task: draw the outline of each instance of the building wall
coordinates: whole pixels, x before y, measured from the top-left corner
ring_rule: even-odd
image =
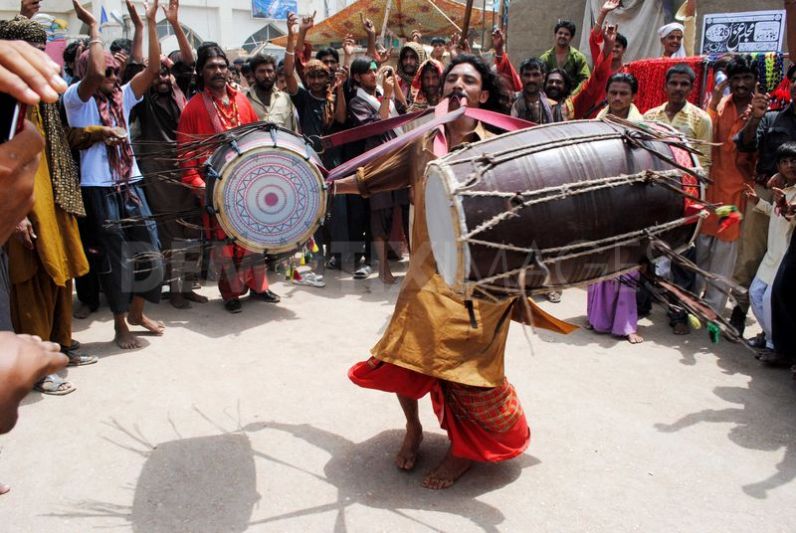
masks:
[[[553,45],[553,29],[558,19],[567,19],[575,22],[580,34],[586,0],[568,0],[564,2],[560,0],[512,0],[509,15],[509,53],[515,63],[520,62],[522,58],[540,54]],[[701,43],[702,18],[704,14],[717,13],[784,9],[782,0],[699,0],[698,5],[699,19],[697,25],[698,30],[697,43]],[[675,0],[676,5],[682,4],[682,0]],[[574,40],[579,43],[579,35]],[[657,27],[649,30],[656,31]]]
[[[251,0],[180,0],[181,22],[192,29],[205,40],[217,41],[224,49],[240,48],[249,37],[270,22],[284,29],[284,21],[270,21],[266,19],[255,19],[251,17]],[[42,12],[67,20],[69,24],[69,35],[78,35],[82,24],[74,15],[71,0],[45,0],[42,4]],[[299,14],[310,14],[317,11],[316,22],[325,18],[325,6],[328,5],[330,16],[347,5],[352,0],[298,0]],[[123,0],[104,0],[84,3],[91,10],[99,21],[100,5],[104,5],[109,16],[112,9],[124,15],[127,11]],[[20,0],[0,0],[0,20],[13,17],[19,10]],[[112,25],[103,32],[103,39],[107,42],[123,35],[121,26]],[[144,11],[143,0],[132,0],[143,18]],[[158,21],[164,16],[159,12]]]

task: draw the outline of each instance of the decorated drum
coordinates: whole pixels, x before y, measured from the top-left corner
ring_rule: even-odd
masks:
[[[699,200],[705,195],[700,180],[682,169],[699,166],[684,140],[671,130],[661,133],[661,125],[626,125],[594,119],[539,126],[487,139],[464,147],[430,163],[426,169],[425,210],[431,245],[439,274],[456,291],[465,296],[500,298],[524,292],[540,292],[598,281],[637,268],[655,239],[681,251],[694,239],[703,212]]]
[[[262,129],[249,129],[217,148],[209,160],[205,170],[207,202],[225,233],[239,245],[252,251],[275,255],[293,251],[305,244],[323,220],[326,209],[326,188],[321,170],[321,162],[316,152],[299,136],[270,124],[263,123]]]

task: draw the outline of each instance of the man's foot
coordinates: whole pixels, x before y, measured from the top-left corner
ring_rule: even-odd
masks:
[[[117,330],[114,340],[118,347],[125,350],[130,349],[135,349],[141,347],[141,343],[139,339],[128,330],[118,331]]]
[[[773,350],[769,349],[765,349],[757,354],[756,358],[764,364],[768,366],[779,368],[789,368],[793,363],[791,358]]]
[[[398,468],[405,471],[409,471],[413,469],[417,459],[419,447],[423,439],[422,426],[418,424],[412,425],[407,424],[406,434],[400,449],[395,458],[395,463]]]
[[[379,278],[382,283],[389,285],[396,283],[397,279],[394,277],[390,271],[385,271],[387,272],[380,272],[379,274]]]
[[[62,379],[56,374],[50,374],[34,385],[34,389],[44,394],[53,395],[65,395],[73,392],[77,388],[70,382]]]
[[[187,309],[191,307],[190,303],[185,297],[182,293],[176,293],[172,292],[169,297],[169,301],[172,306],[177,309]]]
[[[81,302],[73,311],[73,317],[77,319],[85,319],[93,312],[97,309],[93,309],[89,306]]]
[[[140,316],[127,315],[127,323],[134,326],[139,326],[143,327],[150,332],[158,336],[163,334],[165,330],[165,324],[160,321],[154,321],[142,313]]]
[[[685,335],[690,334],[691,330],[689,326],[686,322],[678,322],[673,325],[673,333],[676,335]]]
[[[207,297],[197,293],[193,291],[189,291],[187,292],[183,292],[182,295],[186,300],[197,303],[207,303],[208,299]]]
[[[764,332],[760,332],[759,334],[751,338],[746,341],[748,346],[754,349],[764,349],[766,346],[766,336]]]
[[[260,292],[256,292],[252,291],[251,297],[255,298],[268,303],[278,303],[281,301],[281,297],[269,289],[264,290],[266,291]]]
[[[551,291],[547,293],[546,292],[546,296],[549,301],[553,303],[560,303],[562,294],[561,291]]]
[[[627,339],[629,343],[634,344],[642,343],[644,341],[643,337],[642,337],[636,333],[631,333],[627,335]]]
[[[370,276],[372,272],[372,268],[368,265],[364,265],[356,270],[353,275],[353,279],[362,280],[366,279]]]
[[[241,313],[242,307],[241,301],[237,298],[233,298],[224,302],[224,306],[227,311],[233,314]]]
[[[424,487],[431,489],[438,490],[448,488],[454,484],[461,476],[469,470],[473,463],[471,460],[454,457],[449,449],[445,457],[441,463],[425,477],[422,483]]]

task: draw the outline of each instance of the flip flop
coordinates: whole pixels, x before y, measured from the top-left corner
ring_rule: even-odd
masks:
[[[53,395],[67,395],[76,390],[76,387],[70,382],[63,380],[55,374],[50,374],[34,385],[34,389],[44,394]]]
[[[90,356],[71,348],[67,349],[63,349],[63,346],[61,351],[69,358],[68,366],[74,367],[87,365],[94,364],[98,362],[98,358],[95,356]]]

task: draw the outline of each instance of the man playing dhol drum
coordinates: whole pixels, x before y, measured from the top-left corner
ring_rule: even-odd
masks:
[[[390,323],[383,337],[371,351],[372,357],[353,366],[349,371],[349,378],[359,386],[396,393],[407,420],[404,440],[395,459],[398,468],[409,471],[415,466],[423,435],[418,413],[418,399],[430,392],[434,410],[450,440],[450,447],[441,463],[424,478],[423,486],[433,489],[448,488],[477,461],[496,462],[516,457],[526,449],[530,440],[530,431],[515,391],[504,375],[504,352],[510,319],[524,316],[515,308],[516,298],[495,303],[483,300],[473,302],[473,323],[463,300],[447,286],[436,270],[426,223],[423,172],[427,162],[446,153],[449,148],[490,136],[479,121],[464,115],[440,129],[392,154],[384,156],[357,170],[356,176],[336,181],[336,193],[367,195],[413,186],[415,213],[410,264]],[[460,54],[449,65],[443,76],[443,105],[452,111],[464,104],[472,108],[496,109],[498,96],[494,75],[480,58]],[[564,333],[573,328],[539,312],[534,312],[534,324]]]

